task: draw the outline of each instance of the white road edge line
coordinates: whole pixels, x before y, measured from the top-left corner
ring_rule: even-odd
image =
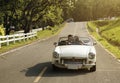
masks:
[[[112,56],[115,60],[116,58],[119,63],[120,61],[120,60],[117,59],[113,53],[112,53],[107,49],[98,41],[96,40],[96,39],[95,37],[90,34],[87,28],[87,24],[86,27],[86,29],[89,35],[94,39],[95,39],[96,42],[97,41],[98,44],[103,48],[104,48],[106,52],[108,52],[111,56],[112,54]]]
[[[36,78],[34,81],[34,83],[36,83],[40,80],[47,69],[47,67],[44,67],[42,71]]]

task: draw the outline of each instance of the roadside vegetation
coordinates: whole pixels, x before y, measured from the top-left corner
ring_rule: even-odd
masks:
[[[120,59],[120,36],[119,38],[120,34],[120,19],[116,19],[118,20],[112,20],[100,21],[96,21],[88,22],[87,26],[88,24],[88,30],[90,31],[91,35],[93,35],[97,40],[98,41],[107,49],[111,52],[119,59]]]
[[[4,28],[3,25],[0,25],[0,35],[4,36],[5,34]]]
[[[70,16],[68,15],[71,10],[73,6],[73,4],[70,4],[72,2],[73,3],[73,1],[65,0],[1,0],[0,3],[0,36],[3,35],[8,35],[13,34],[12,31],[16,32],[17,31],[24,30],[24,33],[29,33],[31,29],[42,28],[42,31],[38,32],[38,33],[37,37],[32,39],[21,42],[17,42],[14,44],[10,44],[10,46],[2,45],[2,48],[0,48],[0,53],[2,53],[15,48],[26,45],[27,44],[31,43],[37,40],[45,38],[50,37],[58,33],[61,29],[60,27],[61,27],[65,24],[62,24],[65,20],[69,18]],[[49,28],[45,29],[46,26],[49,26]]]
[[[0,47],[0,54],[8,51],[16,48],[30,44],[36,41],[44,39],[57,35],[63,28],[65,24],[61,24],[61,25],[53,27],[48,27],[47,29],[39,31],[37,34],[37,37],[35,37],[31,39],[27,40],[25,42],[23,41],[21,42],[17,41],[14,45],[11,41],[11,43],[8,47],[5,43],[2,47],[1,49]]]
[[[53,27],[60,24],[64,22],[64,20],[68,19],[69,17],[69,15],[68,15],[70,11],[71,10],[73,5],[69,3],[71,3],[72,2],[73,4],[73,1],[65,0],[1,0],[0,3],[0,25],[3,24],[3,25],[6,29],[5,28],[6,35],[9,35],[10,33],[10,26],[14,27],[14,29],[15,31],[24,30],[24,33],[29,33],[31,29],[42,27],[44,31],[44,27],[49,26]]]

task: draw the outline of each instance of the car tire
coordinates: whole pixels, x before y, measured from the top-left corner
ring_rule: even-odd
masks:
[[[96,70],[96,65],[94,66],[91,68],[90,67],[90,72],[95,72]]]
[[[56,70],[60,69],[53,64],[52,63],[52,68],[54,71],[58,71]]]

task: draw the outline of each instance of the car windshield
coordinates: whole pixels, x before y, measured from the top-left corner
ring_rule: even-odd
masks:
[[[58,44],[59,46],[62,45],[93,45],[93,43],[91,39],[87,37],[78,37],[76,40],[75,36],[69,43],[68,38],[69,37],[60,37],[59,40]]]

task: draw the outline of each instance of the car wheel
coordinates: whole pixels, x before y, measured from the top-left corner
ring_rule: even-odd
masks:
[[[53,63],[52,68],[52,69],[56,71],[57,70],[60,68],[56,67]]]
[[[90,72],[95,72],[96,70],[96,65],[94,66],[91,68],[90,67]]]

